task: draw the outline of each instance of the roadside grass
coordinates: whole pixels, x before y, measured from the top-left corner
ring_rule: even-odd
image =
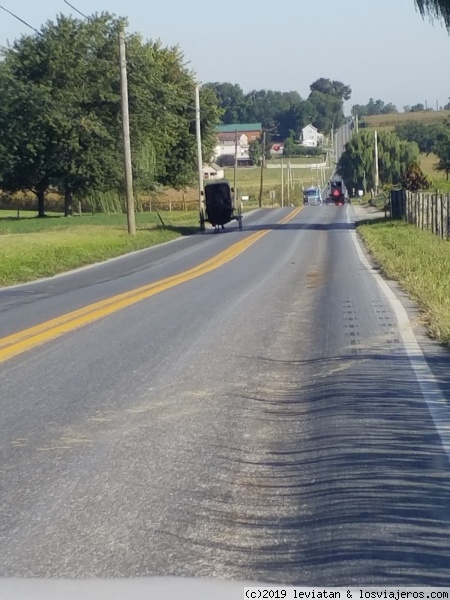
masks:
[[[431,194],[437,190],[442,193],[446,193],[450,192],[450,181],[447,180],[445,175],[442,171],[438,171],[436,168],[439,158],[434,154],[420,154],[420,165],[424,173],[428,178],[432,185],[431,189],[429,190]]]
[[[11,285],[57,274],[75,268],[98,262],[130,252],[157,245],[194,232],[198,231],[198,211],[164,214],[163,217],[166,227],[158,226],[156,214],[142,213],[137,215],[137,236],[128,236],[125,215],[99,215],[67,218],[57,217],[44,219],[26,218],[15,220],[3,216],[4,211],[0,211],[0,257],[0,286]]]
[[[268,160],[267,159],[267,164],[280,164],[283,159],[285,164],[290,163],[294,165],[297,164],[307,165],[311,164],[315,164],[324,162],[326,157],[324,155],[322,156],[294,157],[291,158],[283,156],[275,156]]]
[[[94,227],[103,226],[125,231],[127,227],[126,214],[85,214],[81,216],[65,217],[58,213],[48,213],[47,218],[36,218],[36,211],[21,211],[18,219],[16,211],[0,210],[0,241],[2,234],[36,233],[42,231],[64,230],[82,227]],[[191,211],[165,211],[160,213],[163,221],[169,225],[181,225],[188,226],[198,223],[198,213],[195,209]],[[136,224],[138,229],[148,229],[162,224],[156,212],[136,212]]]
[[[248,195],[253,203],[259,194],[260,184],[260,168],[256,167],[238,169],[237,177],[237,188],[239,196]],[[294,188],[290,193],[290,200],[294,203],[299,203],[302,199],[302,186],[306,187],[318,184],[320,179],[320,171],[318,172],[314,169],[292,169],[291,173],[293,178]],[[275,203],[279,203],[281,196],[281,169],[272,168],[264,169],[263,180],[264,193],[263,200],[263,205],[268,206],[272,206],[272,201],[269,197],[270,191],[276,191],[276,199]],[[232,182],[234,174],[232,168],[225,170],[225,178]],[[287,200],[287,170],[285,170],[284,184],[285,186],[285,200]],[[329,167],[326,171],[326,176],[330,178],[332,169]]]
[[[359,224],[358,230],[375,260],[387,276],[398,281],[423,310],[425,320],[430,336],[450,346],[450,243],[430,233],[419,229],[402,221],[392,220],[388,221],[382,220]]]

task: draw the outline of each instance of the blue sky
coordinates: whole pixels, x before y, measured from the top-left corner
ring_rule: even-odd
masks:
[[[141,32],[145,38],[160,38],[165,45],[179,45],[201,81],[228,81],[240,84],[244,90],[259,89],[297,90],[303,97],[308,95],[310,83],[320,77],[336,78],[352,86],[353,92],[351,103],[365,103],[372,97],[394,102],[401,110],[404,105],[428,101],[429,105],[446,104],[450,95],[450,37],[442,26],[422,19],[415,9],[413,0],[340,0],[228,0],[222,3],[209,0],[100,0],[73,0],[73,4],[86,14],[106,10],[129,18],[130,30]],[[58,12],[71,13],[71,9],[61,0],[0,0],[1,4],[37,27],[48,19],[53,19]],[[26,27],[0,10],[0,45],[28,32]]]

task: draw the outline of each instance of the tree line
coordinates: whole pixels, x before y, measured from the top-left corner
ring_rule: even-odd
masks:
[[[428,154],[433,153],[438,157],[437,170],[445,172],[448,180],[450,173],[450,121],[444,121],[440,123],[427,123],[416,121],[412,121],[397,125],[394,131],[382,131],[378,133],[378,146],[380,179],[383,184],[394,185],[400,184],[409,189],[427,188],[430,184],[419,168],[419,153]],[[340,160],[338,167],[338,172],[344,179],[349,188],[369,190],[375,187],[374,174],[375,170],[374,155],[374,130],[363,130],[358,134],[353,136]]]
[[[303,99],[297,91],[286,92],[269,90],[255,90],[245,93],[240,85],[226,82],[207,83],[205,87],[215,93],[223,112],[222,119],[222,124],[247,123],[261,123],[264,130],[273,140],[284,141],[290,138],[299,138],[302,128],[311,123],[324,133],[329,133],[332,128],[337,128],[345,122],[344,107],[344,102],[350,99],[352,91],[349,86],[339,81],[334,81],[325,78],[321,78],[311,84],[308,98]]]
[[[121,131],[121,102],[118,35],[127,23],[107,13],[102,13],[85,20],[59,15],[55,22],[48,21],[36,34],[22,36],[3,52],[0,69],[0,187],[3,192],[31,191],[37,196],[39,216],[44,216],[46,195],[52,188],[60,191],[65,197],[65,213],[70,215],[73,198],[83,199],[114,190],[120,194],[124,189]],[[195,82],[193,74],[186,66],[182,52],[176,47],[163,47],[159,42],[145,41],[137,34],[130,34],[126,39],[131,139],[135,184],[137,193],[151,193],[163,186],[183,187],[195,180],[196,159],[195,124]],[[213,90],[206,88],[201,91],[202,117],[201,125],[205,156],[210,156],[216,142],[215,128],[220,116],[220,110]]]

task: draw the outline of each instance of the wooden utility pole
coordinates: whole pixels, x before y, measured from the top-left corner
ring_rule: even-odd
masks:
[[[284,161],[285,160],[281,159],[281,206],[284,207]]]
[[[236,128],[235,135],[235,152],[234,173],[234,185],[233,190],[234,190],[233,194],[234,200],[234,207],[236,210],[237,206],[237,178],[238,156],[238,131]]]
[[[262,207],[263,188],[264,178],[265,156],[266,137],[266,133],[264,131],[263,133],[262,151],[261,164],[261,173],[260,182],[259,203],[259,207]]]
[[[126,190],[127,212],[128,233],[132,235],[136,235],[135,214],[132,169],[130,136],[129,115],[128,89],[127,74],[126,52],[125,41],[125,34],[122,29],[119,33],[120,80],[121,82],[121,102],[123,135],[124,157]]]
[[[199,212],[201,216],[203,213],[203,194],[204,190],[203,175],[203,165],[202,150],[201,131],[200,108],[200,87],[197,83],[195,90],[195,106],[196,128],[197,152],[198,180],[199,208]]]
[[[375,157],[375,194],[378,195],[379,179],[379,175],[378,154],[378,135],[376,130],[375,133],[375,147],[374,151]]]

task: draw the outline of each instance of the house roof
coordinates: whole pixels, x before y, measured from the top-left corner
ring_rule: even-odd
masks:
[[[218,172],[223,170],[222,168],[215,163],[211,163],[203,166],[203,170],[206,171],[208,170]]]
[[[216,127],[216,132],[221,133],[235,133],[236,130],[241,133],[251,131],[262,131],[262,123],[252,123],[250,124],[237,124],[221,125]]]
[[[226,141],[235,142],[235,137],[236,135],[234,131],[233,133],[227,132],[219,132],[218,136],[220,141],[223,142],[228,142]],[[241,134],[242,136],[242,131]]]
[[[313,124],[308,124],[308,125],[304,127],[302,131],[308,128],[308,127],[312,128],[317,131],[317,128],[312,125]]]

